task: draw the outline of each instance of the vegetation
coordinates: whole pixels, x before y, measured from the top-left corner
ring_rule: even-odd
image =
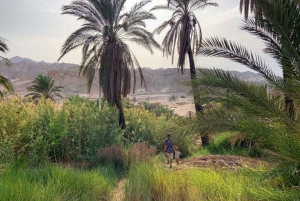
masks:
[[[159,200],[157,201],[170,200],[178,201],[185,200],[193,201],[200,200],[228,200],[235,201],[244,200],[248,201],[257,200],[279,200],[297,200],[299,197],[297,190],[287,190],[288,188],[283,186],[279,187],[275,185],[271,179],[267,181],[263,179],[262,173],[258,171],[252,172],[245,170],[230,171],[222,169],[189,169],[185,170],[169,171],[165,169],[147,164],[142,164],[131,169],[125,188],[125,200],[135,201],[140,200]]]
[[[67,169],[59,166],[47,166],[39,169],[30,169],[6,170],[0,174],[0,186],[1,200],[24,200],[41,201],[64,200],[72,200],[76,201],[85,200],[109,200],[115,185],[117,184],[117,173],[109,166],[103,167],[88,171]]]
[[[160,34],[164,30],[169,26],[171,26],[164,38],[162,43],[164,55],[172,57],[172,64],[174,60],[174,54],[177,48],[179,57],[178,58],[177,66],[183,74],[183,70],[185,63],[186,55],[188,55],[190,65],[190,69],[191,81],[197,77],[195,64],[194,59],[194,49],[199,46],[202,42],[202,31],[198,20],[194,12],[199,9],[205,8],[207,6],[218,6],[218,4],[205,0],[168,0],[167,5],[156,6],[151,10],[159,10],[157,9],[169,10],[173,12],[172,17],[161,25],[155,29],[154,33]],[[203,111],[201,104],[195,101],[195,107],[197,113]],[[196,101],[197,94],[195,92],[194,97]]]
[[[127,12],[123,12],[125,6],[126,0],[117,0],[113,1],[109,0],[88,0],[86,1],[73,1],[69,6],[64,6],[62,14],[66,14],[73,15],[84,22],[81,28],[76,31],[69,36],[62,48],[61,58],[66,54],[79,46],[82,46],[82,61],[79,72],[86,76],[87,80],[88,91],[90,91],[96,71],[99,67],[99,85],[102,89],[105,100],[112,106],[116,106],[119,111],[119,123],[123,130],[126,126],[121,98],[121,94],[124,98],[130,93],[131,87],[131,73],[130,69],[137,67],[141,77],[141,85],[144,81],[142,72],[139,63],[124,40],[126,40],[140,45],[153,53],[152,47],[160,48],[158,44],[154,39],[151,33],[145,29],[145,21],[156,19],[154,15],[142,9],[152,0],[144,0],[136,4]],[[135,87],[136,79],[134,70],[134,83],[133,92]]]
[[[60,95],[61,89],[64,87],[60,86],[56,86],[54,85],[54,81],[51,76],[47,75],[42,75],[40,74],[34,79],[33,84],[33,85],[29,87],[27,87],[27,90],[32,93],[30,93],[25,96],[29,96],[34,100],[39,100],[41,97],[45,99],[49,99],[53,101],[54,101],[54,96],[59,96],[57,97],[64,98]]]
[[[15,90],[14,89],[13,85],[11,81],[0,74],[0,85],[4,87],[5,90],[7,90],[7,92],[11,93]],[[6,44],[4,39],[0,37],[0,52],[5,53],[6,53],[7,50],[8,52],[8,48]],[[12,65],[10,61],[8,59],[1,56],[0,57],[0,65],[3,64],[7,66],[11,66]],[[3,91],[1,89],[0,91],[0,97],[3,97],[4,95]]]
[[[98,67],[100,84],[105,97],[94,101],[76,96],[67,97],[59,107],[52,101],[55,95],[61,97],[59,93],[62,87],[57,87],[50,76],[39,75],[28,89],[33,100],[42,99],[36,102],[18,97],[6,98],[0,101],[0,200],[110,200],[119,180],[125,179],[125,200],[246,200],[299,200],[300,172],[300,122],[299,118],[300,82],[300,34],[300,9],[298,0],[240,0],[241,10],[244,9],[246,22],[242,29],[262,39],[266,46],[264,51],[273,57],[282,69],[283,77],[278,77],[262,59],[243,46],[227,40],[214,37],[202,41],[202,32],[194,11],[209,5],[218,5],[206,0],[167,0],[167,5],[154,7],[153,10],[162,9],[173,10],[173,16],[156,29],[155,33],[160,33],[169,25],[171,26],[163,41],[163,53],[174,58],[176,44],[179,52],[178,67],[182,71],[187,53],[190,62],[191,88],[190,95],[194,96],[196,103],[207,103],[205,110],[196,104],[196,114],[185,117],[176,116],[173,110],[158,103],[141,102],[137,105],[132,104],[129,99],[120,99],[129,93],[131,80],[130,70],[137,66],[143,80],[138,62],[124,41],[129,40],[143,46],[151,52],[153,47],[160,47],[153,38],[152,34],[145,29],[145,20],[156,19],[152,13],[142,10],[151,0],[144,0],[134,5],[130,11],[124,12],[125,0],[75,0],[68,6],[63,6],[63,14],[73,15],[84,21],[82,27],[70,35],[63,47],[61,57],[77,47],[82,46],[83,55],[80,72],[87,77],[89,91]],[[223,70],[199,68],[197,78],[193,58],[194,48],[198,55],[228,58],[261,74],[269,82],[265,85],[252,85]],[[259,162],[249,157],[265,161],[260,165],[246,167],[224,165],[207,168],[194,168],[187,166],[201,159],[198,155],[230,155],[231,158]],[[183,157],[195,156],[171,169],[164,167],[165,156],[161,153],[166,133],[171,133],[175,145],[179,147]],[[210,139],[211,143],[199,151],[197,143],[199,129],[204,136]],[[0,84],[12,91],[9,80],[0,78]],[[0,39],[0,51],[5,53],[7,47],[3,39]],[[10,66],[10,61],[0,56],[0,62]],[[255,15],[253,19],[248,18],[249,6]],[[271,86],[278,93],[268,93],[267,86]],[[201,157],[216,160],[219,156]],[[170,95],[170,100],[177,98]]]
[[[224,71],[216,69],[197,69],[202,76],[194,81],[194,85],[198,85],[197,92],[202,94],[202,102],[218,102],[222,103],[221,107],[206,112],[206,115],[198,115],[197,120],[193,124],[207,134],[229,131],[233,131],[237,133],[233,138],[236,144],[242,144],[255,149],[265,150],[265,155],[274,160],[280,163],[279,172],[287,179],[286,182],[295,185],[299,185],[299,153],[300,149],[299,142],[299,118],[296,112],[299,107],[299,64],[300,60],[299,53],[299,34],[294,31],[300,29],[299,23],[295,23],[295,19],[300,19],[300,14],[299,9],[294,1],[283,1],[277,0],[272,2],[266,1],[257,1],[264,14],[264,18],[257,18],[256,22],[252,19],[248,19],[242,29],[260,37],[266,44],[264,51],[270,54],[279,63],[283,73],[283,78],[277,77],[268,66],[256,55],[255,55],[242,46],[224,39],[212,38],[204,40],[202,47],[197,54],[227,58],[244,65],[260,74],[281,93],[277,95],[272,95],[268,94],[266,86],[259,86],[251,85]],[[229,108],[225,106],[232,106]]]

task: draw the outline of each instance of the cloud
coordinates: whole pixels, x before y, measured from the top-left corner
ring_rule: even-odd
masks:
[[[239,8],[237,5],[236,7],[223,11],[223,10],[216,12],[210,12],[214,10],[211,9],[210,11],[204,12],[203,13],[199,12],[200,13],[196,16],[199,16],[199,19],[202,19],[203,23],[210,24],[208,25],[214,26],[222,24],[227,21],[237,18],[241,19],[241,16],[239,12]],[[207,17],[208,16],[210,17]]]

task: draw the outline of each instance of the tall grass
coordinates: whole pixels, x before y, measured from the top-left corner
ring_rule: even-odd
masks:
[[[213,136],[211,140],[210,139],[210,144],[203,149],[193,153],[193,156],[200,155],[207,155],[211,154],[216,155],[235,155],[247,157],[259,157],[261,156],[261,152],[257,149],[252,147],[253,148],[249,149],[250,148],[242,144],[238,144],[238,146],[234,146],[235,144],[232,139],[235,137],[236,133],[232,132],[224,132]]]
[[[242,201],[265,200],[299,200],[300,194],[296,189],[292,189],[280,188],[272,185],[268,180],[264,180],[260,173],[251,173],[244,171],[221,170],[203,169],[196,169],[180,170],[174,171],[173,169],[167,170],[160,167],[154,167],[147,164],[144,164],[131,169],[125,188],[125,200],[130,201],[137,201],[141,200],[145,201],[152,200],[162,201],[166,200],[179,201],[207,201],[223,201]]]
[[[30,169],[8,170],[0,173],[0,201],[7,201],[26,200],[35,201],[41,201],[70,200],[74,201],[79,200],[109,200],[113,189],[117,184],[117,177],[113,167],[108,166],[89,171],[65,169],[57,166],[49,166],[44,168],[34,169]]]

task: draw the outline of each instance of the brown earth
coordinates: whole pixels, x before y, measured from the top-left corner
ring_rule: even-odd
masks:
[[[268,167],[272,166],[271,164],[261,160],[239,156],[216,155],[208,155],[206,156],[199,156],[186,159],[180,161],[179,166],[176,167],[179,168],[188,168],[192,167],[201,168],[208,168],[210,167],[217,168],[234,169],[242,167],[243,168],[251,168],[249,169],[260,167],[260,166],[264,167]]]

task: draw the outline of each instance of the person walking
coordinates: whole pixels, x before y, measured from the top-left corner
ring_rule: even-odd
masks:
[[[175,148],[175,158],[177,165],[179,165],[179,161],[181,153],[179,150],[179,148],[177,145]]]
[[[167,158],[168,163],[170,166],[171,169],[172,167],[172,162],[174,149],[175,145],[173,141],[169,138],[171,137],[169,133],[167,136],[167,138],[164,142],[164,152]]]

